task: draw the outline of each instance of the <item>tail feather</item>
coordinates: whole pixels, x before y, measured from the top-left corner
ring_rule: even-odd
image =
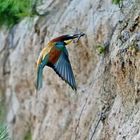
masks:
[[[41,64],[38,68],[37,73],[37,79],[36,88],[38,91],[41,87],[42,89],[42,83],[43,71],[43,67],[41,67]]]

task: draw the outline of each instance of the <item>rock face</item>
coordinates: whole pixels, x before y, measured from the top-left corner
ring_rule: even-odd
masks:
[[[113,5],[111,1],[102,0],[45,0],[37,6],[37,13],[45,15],[24,20],[9,31],[1,29],[0,34],[0,57],[1,61],[0,78],[0,93],[4,93],[7,111],[7,115],[6,119],[9,126],[10,134],[13,140],[101,140],[140,140],[140,132],[139,128],[140,124],[140,5],[140,0],[130,1],[124,1],[121,10],[117,5]],[[36,72],[35,65],[39,52],[47,43],[52,38],[64,34],[74,33],[77,29],[87,34],[86,38],[82,38],[77,45],[73,44],[68,47],[69,54],[78,87],[77,94],[64,82],[57,76],[53,70],[47,67],[44,70],[43,88],[38,93],[35,89]],[[102,55],[98,55],[95,47],[99,44],[106,48]]]

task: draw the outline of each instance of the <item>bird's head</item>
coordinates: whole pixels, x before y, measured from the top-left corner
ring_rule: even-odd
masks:
[[[76,39],[76,37],[79,41],[80,37],[81,37],[85,35],[84,33],[78,33],[80,34],[68,35],[63,35],[53,39],[49,42],[51,42],[55,43],[56,42],[64,42],[66,46],[67,45],[69,44],[74,40],[72,39]]]

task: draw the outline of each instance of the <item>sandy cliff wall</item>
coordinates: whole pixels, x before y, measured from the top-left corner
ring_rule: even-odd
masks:
[[[110,0],[46,0],[37,7],[37,11],[41,14],[45,13],[45,15],[36,17],[32,19],[25,19],[9,31],[3,29],[0,32],[0,57],[1,61],[0,78],[0,90],[5,96],[7,112],[7,121],[9,125],[11,135],[13,140],[25,140],[31,136],[33,140],[140,140],[140,52],[140,1],[124,1],[124,6],[120,9],[117,5],[113,5]],[[62,34],[72,33],[77,29],[84,32],[88,35],[80,41],[76,48],[74,43],[68,49],[70,58],[78,87],[77,94],[58,77],[52,69],[46,67],[44,71],[44,77],[43,88],[37,93],[35,89],[35,79],[36,75],[35,66],[36,60],[41,49],[51,38],[58,36]],[[100,56],[96,51],[96,46],[100,44],[106,47],[105,52]],[[94,134],[94,131],[98,122],[99,124]],[[104,118],[100,118],[101,111]]]

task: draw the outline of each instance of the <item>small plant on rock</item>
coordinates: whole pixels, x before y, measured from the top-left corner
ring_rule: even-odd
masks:
[[[99,55],[100,54],[104,54],[105,52],[105,46],[100,44],[98,44],[97,46],[96,44],[96,49]]]
[[[121,5],[119,4],[121,4],[123,0],[112,0],[112,3],[117,4]]]

